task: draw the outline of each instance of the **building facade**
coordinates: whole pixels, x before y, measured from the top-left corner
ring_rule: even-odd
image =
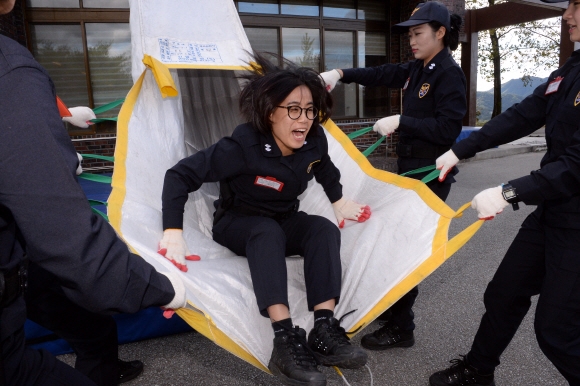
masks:
[[[131,58],[128,0],[24,0],[17,4],[13,12],[0,18],[0,32],[17,40],[28,47],[38,61],[47,69],[55,84],[58,95],[69,106],[87,106],[95,108],[124,97],[132,85],[130,66]],[[391,34],[390,27],[399,22],[408,19],[418,0],[254,0],[250,1],[234,1],[250,43],[256,51],[273,52],[293,61],[321,72],[336,68],[361,67],[379,65],[386,62],[396,63],[411,60],[412,56],[406,35]],[[367,88],[353,84],[347,85],[341,84],[332,92],[335,99],[334,120],[346,133],[371,125],[379,118],[400,113],[401,90],[383,87]],[[68,127],[72,139],[79,152],[112,155],[114,151],[116,126],[114,122],[105,121],[83,129]],[[379,139],[376,134],[372,133],[355,139],[357,147],[364,149]],[[464,0],[443,0],[450,10],[461,15],[465,13]],[[94,168],[107,168],[111,166],[97,160],[88,166]],[[384,154],[390,150],[388,145],[379,147],[376,154]],[[118,108],[103,114],[106,118],[117,114]]]

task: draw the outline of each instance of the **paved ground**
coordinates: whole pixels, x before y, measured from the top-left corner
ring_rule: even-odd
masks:
[[[420,285],[420,294],[415,307],[417,328],[415,346],[407,349],[395,349],[385,352],[369,352],[369,365],[376,385],[404,386],[427,385],[427,379],[432,372],[446,367],[448,360],[467,352],[483,311],[482,294],[524,218],[534,208],[521,205],[522,209],[514,213],[509,207],[497,218],[485,224],[469,243]],[[146,365],[144,375],[127,385],[280,385],[275,378],[249,365],[218,347],[199,334],[192,332],[120,346],[120,356],[124,359],[141,359]],[[496,372],[497,386],[553,386],[567,384],[538,348],[532,326],[534,304],[531,311],[502,358],[502,364]],[[447,203],[453,208],[457,208],[483,189],[525,174],[538,167],[542,153],[532,152],[507,157],[460,164],[460,173]],[[371,385],[367,369],[343,371],[350,385]],[[450,233],[456,233],[476,219],[472,210],[462,219],[455,220]],[[332,369],[323,369],[328,376],[328,385],[346,385]],[[59,357],[70,364],[74,359],[73,354]],[[378,327],[375,323],[363,331],[368,333]],[[357,345],[362,333],[353,339]]]

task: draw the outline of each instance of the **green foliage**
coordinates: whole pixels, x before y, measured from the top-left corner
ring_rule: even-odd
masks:
[[[307,67],[312,68],[318,71],[319,69],[320,55],[314,55],[313,45],[315,41],[314,38],[309,37],[306,32],[301,41],[301,48],[303,53],[303,57],[298,60],[300,60],[299,65],[303,67]]]

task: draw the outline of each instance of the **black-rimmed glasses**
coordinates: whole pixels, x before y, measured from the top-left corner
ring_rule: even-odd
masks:
[[[304,109],[306,117],[306,118],[310,120],[314,120],[317,117],[318,113],[318,109],[314,107],[302,108],[298,106],[275,106],[279,108],[284,108],[288,110],[288,115],[290,119],[295,120],[299,119],[301,116]]]

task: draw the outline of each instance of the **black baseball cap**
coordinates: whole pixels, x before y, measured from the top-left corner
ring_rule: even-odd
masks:
[[[409,27],[427,23],[432,21],[436,21],[440,23],[445,27],[447,31],[450,31],[450,13],[445,5],[436,1],[431,1],[424,3],[419,3],[412,12],[410,19],[404,22],[397,24],[392,27],[392,32],[397,33],[403,33],[408,31]]]

